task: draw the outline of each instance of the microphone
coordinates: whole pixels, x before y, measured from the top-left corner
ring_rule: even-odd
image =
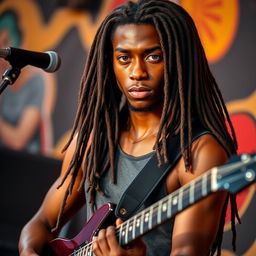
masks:
[[[61,61],[61,60],[57,53],[53,51],[48,51],[43,53],[39,52],[36,52],[10,47],[4,49],[0,49],[0,58],[3,58],[7,60],[13,67],[20,68],[20,69],[27,65],[31,65],[42,69],[47,72],[55,72],[60,67]]]

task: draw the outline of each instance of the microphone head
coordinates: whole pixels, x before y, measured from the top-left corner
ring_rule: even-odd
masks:
[[[58,70],[61,64],[61,60],[57,53],[53,51],[46,51],[48,52],[44,52],[49,55],[50,59],[50,64],[49,62],[48,68],[47,66],[44,70],[47,72],[54,72]]]

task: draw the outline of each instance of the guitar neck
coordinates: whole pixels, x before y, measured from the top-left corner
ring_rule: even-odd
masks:
[[[236,193],[250,184],[255,181],[256,173],[256,156],[251,157],[248,155],[242,155],[241,157],[237,156],[233,157],[233,161],[236,161],[222,166],[213,168],[189,183],[183,186],[169,195],[137,214],[125,222],[116,229],[116,234],[120,245],[123,246],[151,230],[167,221],[178,213],[214,192],[221,190],[226,190],[232,193]]]
[[[190,183],[184,186],[142,211],[135,215],[131,218],[125,222],[120,225],[116,230],[116,235],[120,245],[122,246],[126,245],[130,242],[139,237],[144,235],[144,234],[162,224],[186,208],[205,197],[211,193],[217,190],[217,185],[216,181],[217,175],[217,168],[213,168],[211,171],[204,174]]]

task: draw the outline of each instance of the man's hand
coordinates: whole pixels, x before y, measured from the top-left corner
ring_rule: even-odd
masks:
[[[94,238],[93,243],[93,249],[94,255],[99,256],[113,256],[111,255],[128,256],[132,255],[135,256],[145,256],[146,254],[146,246],[144,242],[140,239],[136,239],[134,242],[130,243],[128,247],[125,249],[121,248],[118,243],[116,238],[115,231],[115,226],[111,226],[106,229],[103,229],[99,231],[98,236]],[[117,219],[116,224],[118,226],[122,223],[122,219]]]

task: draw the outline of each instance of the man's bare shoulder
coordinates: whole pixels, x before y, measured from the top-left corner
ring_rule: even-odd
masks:
[[[216,166],[224,164],[228,159],[227,153],[224,148],[217,140],[213,135],[207,134],[199,137],[197,140],[193,142],[192,147],[192,152],[191,159],[192,167],[190,171],[185,170],[184,160],[181,158],[177,166],[177,170],[179,178],[181,185],[185,184],[203,173]]]
[[[200,137],[193,143],[192,150],[192,160],[193,168],[197,169],[197,165],[204,163],[205,163],[206,166],[213,166],[222,164],[226,162],[228,158],[226,150],[224,148],[213,135],[208,134]]]

